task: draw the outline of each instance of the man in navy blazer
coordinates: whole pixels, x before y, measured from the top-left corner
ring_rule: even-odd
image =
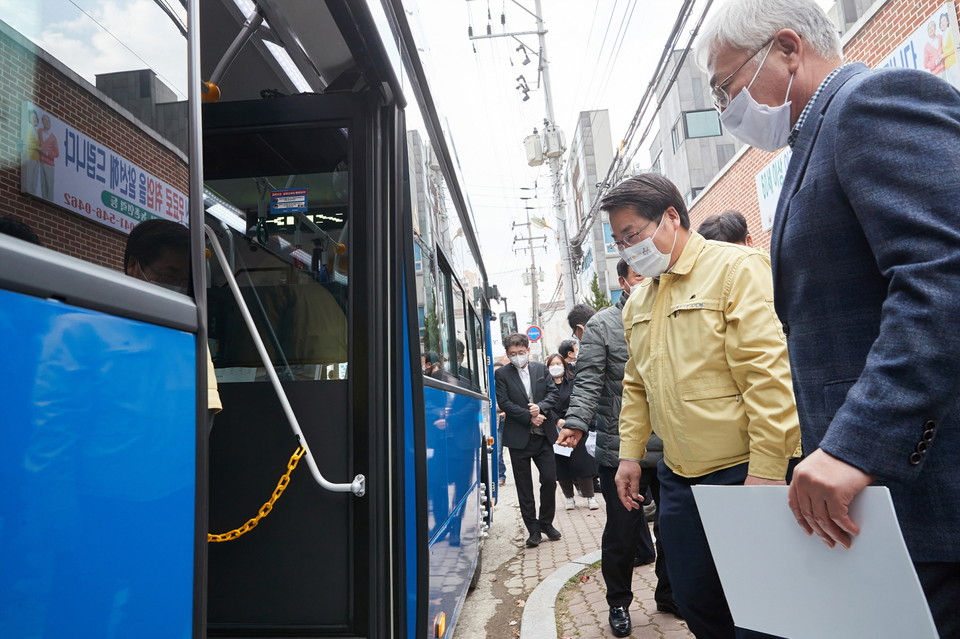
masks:
[[[505,337],[503,344],[510,362],[495,372],[496,401],[499,409],[506,414],[503,432],[504,445],[509,449],[522,517],[530,535],[525,544],[529,547],[538,547],[544,533],[552,541],[560,539],[562,535],[554,526],[556,483],[556,467],[553,446],[557,438],[556,428],[547,426],[545,415],[556,403],[558,391],[544,364],[529,361],[529,341],[525,336],[515,333]],[[532,478],[531,461],[536,464],[540,478],[540,513],[537,517]]]
[[[895,502],[900,525],[942,638],[960,636],[960,410],[960,93],[930,73],[906,69],[872,70],[860,63],[844,64],[836,29],[813,0],[730,0],[703,33],[699,47],[706,60],[715,102],[728,129],[743,140],[770,151],[789,142],[793,149],[773,228],[771,247],[776,307],[787,337],[806,459],[796,467],[790,489],[790,506],[801,528],[847,548],[859,530],[847,507],[859,492],[875,481],[888,486]]]

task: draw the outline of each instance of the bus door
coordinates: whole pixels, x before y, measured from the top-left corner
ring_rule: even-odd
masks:
[[[393,545],[401,540],[390,496],[394,421],[398,412],[395,370],[401,359],[388,348],[401,321],[395,302],[401,287],[390,284],[400,273],[390,247],[390,210],[383,167],[390,139],[376,95],[309,95],[206,104],[203,111],[205,190],[208,223],[226,260],[211,264],[208,293],[209,342],[224,409],[214,423],[210,440],[210,465],[208,619],[210,636],[389,636],[402,617],[394,611],[403,573]],[[306,442],[321,474],[340,489],[321,487],[302,459],[285,486],[281,477],[295,464],[294,453]],[[269,375],[272,368],[304,435],[297,439]],[[241,316],[241,303],[248,309],[270,361],[265,364]],[[227,270],[237,282],[240,298],[230,289]],[[350,484],[362,474],[363,492]],[[282,491],[267,510],[263,504]]]

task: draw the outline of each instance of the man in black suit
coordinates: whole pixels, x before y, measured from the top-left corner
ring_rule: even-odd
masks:
[[[556,402],[558,391],[544,364],[529,361],[529,342],[525,336],[515,333],[505,337],[503,342],[506,353],[511,363],[498,369],[495,374],[496,399],[499,409],[506,414],[503,435],[504,445],[509,449],[522,518],[530,534],[526,542],[527,548],[540,545],[541,534],[546,534],[550,541],[561,539],[561,534],[552,524],[555,513],[556,470],[553,446],[558,433],[545,431],[545,414]],[[536,464],[540,477],[540,514],[538,519],[532,481],[531,459]]]

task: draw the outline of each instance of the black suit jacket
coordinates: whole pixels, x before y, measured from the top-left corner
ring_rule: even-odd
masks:
[[[532,424],[526,391],[515,366],[511,363],[499,368],[495,374],[496,401],[500,410],[506,413],[503,435],[504,445],[510,448],[523,448],[527,445]],[[529,362],[527,366],[530,372],[531,388],[534,402],[540,407],[541,413],[545,415],[556,404],[558,391],[545,365],[537,362]]]

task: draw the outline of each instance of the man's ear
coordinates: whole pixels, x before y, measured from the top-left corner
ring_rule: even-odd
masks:
[[[786,64],[787,68],[790,73],[795,73],[799,67],[801,57],[805,50],[807,43],[803,42],[801,36],[791,29],[781,29],[774,37],[775,45],[786,58]]]

